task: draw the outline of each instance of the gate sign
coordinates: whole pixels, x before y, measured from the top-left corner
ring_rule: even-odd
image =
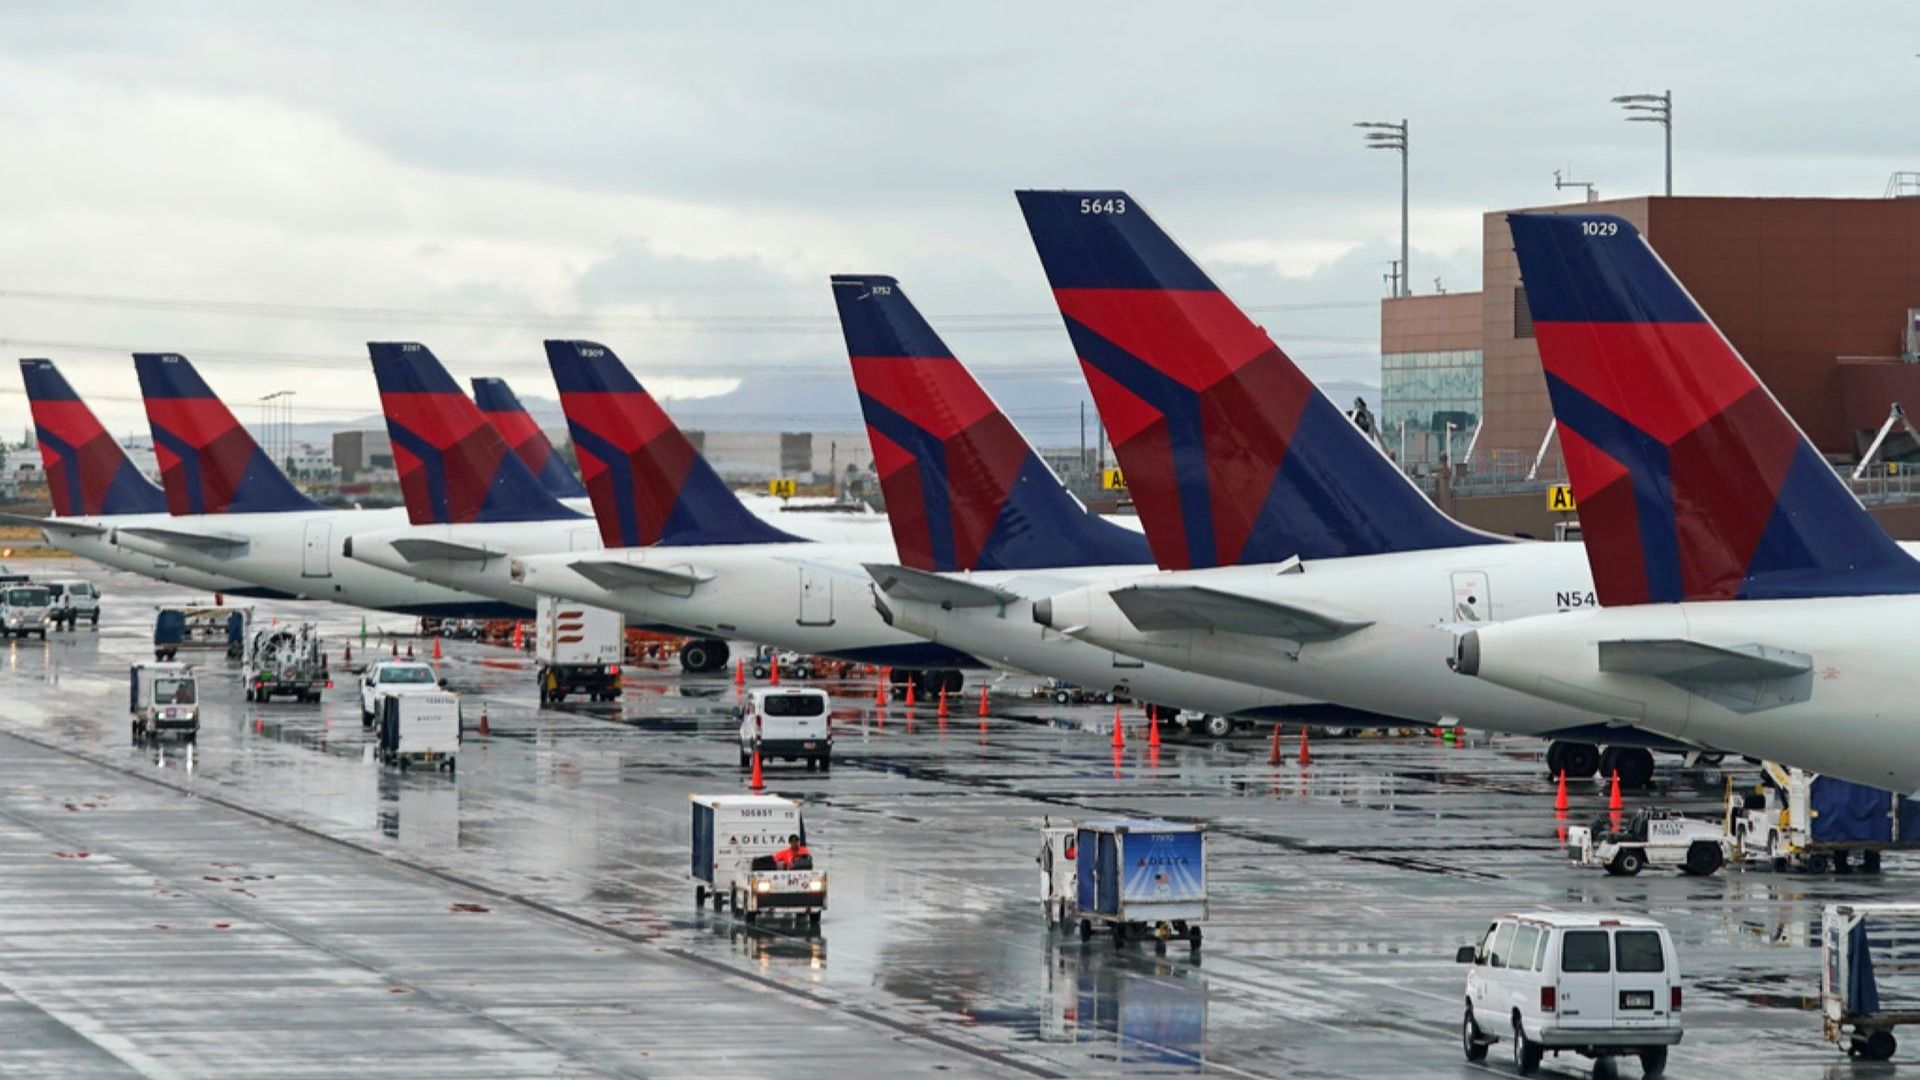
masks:
[[[1101,487],[1106,490],[1126,491],[1127,487],[1121,468],[1103,468],[1101,479]]]
[[[770,496],[782,498],[791,498],[797,493],[797,481],[791,478],[779,478],[768,481],[768,492]]]
[[[1547,493],[1547,502],[1549,511],[1556,512],[1571,512],[1576,510],[1576,505],[1571,486],[1567,484],[1556,484],[1549,487]]]

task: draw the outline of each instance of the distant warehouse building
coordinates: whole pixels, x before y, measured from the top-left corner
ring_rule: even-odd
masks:
[[[342,483],[350,484],[370,480],[391,479],[396,475],[389,433],[385,430],[362,429],[335,432],[332,437],[332,466]]]
[[[865,471],[872,460],[865,434],[841,433],[687,430],[688,438],[724,478],[734,483],[755,483],[782,477],[808,481],[825,478],[830,474],[843,477],[851,466],[856,471]]]
[[[1838,463],[1858,460],[1896,402],[1920,406],[1920,199],[1650,197],[1542,207],[1544,211],[1613,213],[1632,221],[1824,454]],[[1462,493],[1498,481],[1564,477],[1557,438],[1546,442],[1552,414],[1504,210],[1483,216],[1483,291],[1387,299],[1382,304],[1381,438],[1416,474],[1436,468],[1442,459],[1467,466],[1455,485]],[[1920,450],[1904,439],[1888,446],[1896,457]]]

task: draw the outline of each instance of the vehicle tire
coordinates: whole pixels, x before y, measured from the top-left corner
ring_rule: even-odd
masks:
[[[1862,853],[1862,859],[1861,872],[1869,874],[1876,874],[1881,872],[1881,852],[1877,850],[1869,850]]]
[[[756,911],[749,910],[742,912],[742,917],[747,924],[752,925],[757,923],[759,913]]]
[[[824,774],[830,771],[831,763],[831,754],[820,757],[820,771]]]
[[[1156,938],[1154,944],[1155,951],[1156,955],[1165,955],[1167,951],[1167,940],[1160,938]]]
[[[1128,933],[1126,924],[1121,922],[1113,923],[1111,935],[1113,946],[1116,951],[1123,949],[1127,942]]]
[[[945,669],[942,674],[944,681],[944,687],[950,695],[956,695],[964,689],[965,677],[964,672],[958,669]]]
[[[243,691],[243,700],[248,703],[254,702],[255,698],[255,692],[250,686]]]
[[[97,611],[90,614],[90,627],[97,628],[99,624],[99,614]]]
[[[1591,744],[1569,742],[1564,744],[1561,756],[1561,764],[1569,779],[1577,779],[1590,778],[1598,772],[1600,761],[1600,751]]]
[[[818,766],[818,758],[810,755],[804,758],[805,766],[808,771],[815,771]]]
[[[1641,1050],[1638,1055],[1643,1076],[1651,1078],[1662,1076],[1666,1067],[1668,1055],[1668,1048],[1664,1046],[1648,1048]]]
[[[1897,1050],[1897,1040],[1891,1030],[1882,1029],[1871,1032],[1865,1039],[1861,1056],[1872,1061],[1885,1061],[1890,1059]]]
[[[1629,877],[1637,876],[1645,866],[1645,860],[1644,853],[1636,849],[1622,849],[1616,856],[1614,861],[1618,866],[1621,875]]]
[[[1470,1003],[1466,1008],[1462,1026],[1462,1046],[1465,1059],[1470,1062],[1480,1062],[1485,1060],[1488,1054],[1489,1046],[1482,1038],[1481,1032],[1474,1020]]]
[[[1056,690],[1053,694],[1053,699],[1055,703],[1062,706],[1066,706],[1072,704],[1072,695],[1069,691],[1063,690]]]
[[[1806,861],[1806,868],[1809,873],[1820,874],[1828,873],[1829,867],[1828,856],[1824,853],[1814,853],[1807,856]]]
[[[190,745],[197,745],[197,731],[187,733],[184,739],[185,742]]]
[[[1520,1016],[1516,1011],[1513,1019],[1514,1033],[1511,1041],[1513,1065],[1516,1073],[1523,1076],[1535,1074],[1539,1069],[1544,1053],[1543,1048],[1526,1037]]]
[[[1695,841],[1689,847],[1684,866],[1685,873],[1698,877],[1710,876],[1720,869],[1724,862],[1724,853],[1719,845],[1708,841]]]
[[[1084,942],[1089,941],[1093,934],[1093,928],[1090,920],[1084,918],[1080,920],[1079,931],[1080,939]]]
[[[1214,739],[1223,739],[1228,737],[1233,733],[1234,723],[1231,717],[1216,715],[1209,715],[1201,722],[1201,729],[1207,737]]]
[[[1620,748],[1615,756],[1615,767],[1618,771],[1623,788],[1640,789],[1647,787],[1652,781],[1655,769],[1655,762],[1651,751],[1638,747]]]
[[[750,668],[750,673],[754,679],[766,679],[770,673],[768,665],[756,664]]]
[[[696,673],[703,673],[712,669],[714,665],[712,651],[705,640],[693,640],[682,644],[679,655],[683,670]]]
[[[744,768],[750,767],[752,758],[750,751],[744,748],[739,748],[739,767]]]
[[[807,912],[807,921],[810,928],[817,929],[820,925],[823,913],[818,910]]]
[[[1201,946],[1203,942],[1203,935],[1201,927],[1196,925],[1189,927],[1187,934],[1187,939],[1191,949],[1197,951]]]
[[[804,681],[813,677],[813,671],[808,665],[799,665],[791,671],[793,677]]]
[[[707,891],[705,887],[700,885],[696,885],[695,894],[695,904],[696,908],[702,908],[706,905],[707,897]]]

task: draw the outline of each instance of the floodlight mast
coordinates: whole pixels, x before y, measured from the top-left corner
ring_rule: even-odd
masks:
[[[1409,257],[1408,196],[1408,123],[1404,118],[1397,123],[1373,121],[1357,122],[1353,126],[1366,130],[1364,141],[1367,148],[1396,151],[1400,154],[1402,166],[1401,184],[1401,254],[1397,292],[1399,296],[1411,296],[1411,278]]]
[[[1672,174],[1672,94],[1670,89],[1658,94],[1647,93],[1619,95],[1612,98],[1612,102],[1619,105],[1629,114],[1626,119],[1631,122],[1646,122],[1660,124],[1664,131],[1665,163],[1665,194],[1670,197],[1673,193]]]

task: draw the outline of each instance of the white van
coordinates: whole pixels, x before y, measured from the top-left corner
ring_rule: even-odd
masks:
[[[829,770],[831,764],[832,740],[829,696],[824,690],[809,688],[769,688],[752,690],[742,711],[738,735],[741,767],[750,766],[755,750],[759,752],[763,761],[777,757],[786,761],[805,760],[809,769]]]
[[[17,636],[22,638],[37,634],[43,641],[47,638],[49,626],[56,620],[51,591],[43,584],[14,584],[0,590],[0,633],[9,638]]]
[[[1531,912],[1503,916],[1492,923],[1478,945],[1460,947],[1456,960],[1469,965],[1461,1043],[1468,1061],[1483,1061],[1495,1040],[1509,1040],[1516,1071],[1525,1076],[1538,1070],[1544,1053],[1574,1052],[1592,1058],[1637,1054],[1645,1076],[1661,1075],[1670,1047],[1682,1041],[1682,983],[1676,953],[1668,929],[1653,920],[1633,916],[1586,913]]]
[[[46,583],[54,601],[55,623],[64,625],[65,629],[74,629],[83,618],[93,627],[98,627],[100,611],[99,603],[100,595],[97,589],[91,582],[84,579],[56,579]]]

